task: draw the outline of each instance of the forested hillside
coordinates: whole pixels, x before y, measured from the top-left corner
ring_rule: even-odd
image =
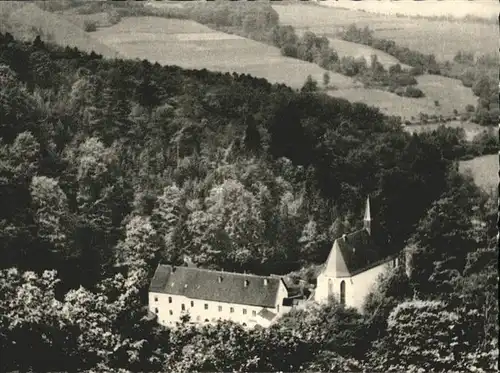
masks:
[[[0,249],[2,256],[0,278],[0,357],[0,370],[72,371],[82,369],[101,371],[246,371],[362,369],[365,359],[384,369],[399,360],[396,370],[414,364],[412,354],[424,354],[409,348],[406,360],[384,354],[399,352],[384,345],[400,345],[409,315],[420,314],[422,326],[431,323],[419,311],[426,307],[444,320],[435,327],[447,329],[451,322],[459,328],[440,337],[439,354],[451,353],[448,338],[473,355],[461,357],[460,364],[487,367],[493,364],[489,353],[495,336],[495,288],[494,210],[489,198],[456,172],[456,160],[470,150],[459,131],[443,128],[424,135],[410,135],[373,108],[322,95],[302,93],[252,77],[188,70],[141,61],[107,60],[98,55],[46,45],[38,38],[32,43],[19,43],[10,34],[1,34],[0,41]],[[300,324],[301,315],[291,315],[288,321],[269,330],[246,331],[228,323],[196,330],[186,327],[176,331],[163,330],[146,318],[144,294],[150,276],[159,261],[179,263],[185,253],[201,266],[262,273],[284,273],[324,261],[334,238],[359,225],[365,196],[371,196],[376,235],[387,255],[403,248],[408,240],[415,248],[415,277],[397,282],[408,291],[382,290],[382,298],[375,293],[368,306],[376,310],[370,319],[335,305],[313,311],[310,323]],[[392,308],[415,292],[423,298],[422,303],[402,303],[387,319]],[[332,327],[333,314],[345,323],[328,333],[314,333]],[[338,349],[331,333],[351,348]],[[422,349],[431,348],[416,337],[410,341]],[[478,340],[466,346],[471,329]],[[443,370],[452,364],[449,357],[443,357]],[[485,288],[478,294],[472,288],[479,283]],[[487,311],[480,296],[489,296]],[[364,346],[356,356],[352,346]],[[425,339],[435,331],[424,329]]]

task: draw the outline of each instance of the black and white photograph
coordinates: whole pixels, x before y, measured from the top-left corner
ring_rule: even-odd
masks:
[[[500,2],[496,0],[144,0],[62,0],[0,1],[0,373],[138,373],[247,372],[480,373],[499,372],[499,140]]]

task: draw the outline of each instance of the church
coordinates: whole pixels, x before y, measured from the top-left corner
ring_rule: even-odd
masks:
[[[333,297],[346,306],[355,308],[361,311],[366,297],[374,287],[380,275],[398,266],[399,262],[399,254],[381,259],[372,235],[372,223],[369,197],[366,202],[363,228],[349,234],[345,234],[335,240],[330,253],[317,278],[317,284],[314,294],[314,300],[319,303],[327,302],[329,298]]]
[[[268,327],[278,320],[280,316],[303,303],[304,299],[299,296],[287,285],[282,277],[274,275],[266,276],[211,270],[193,267],[189,266],[176,266],[159,264],[151,281],[149,289],[149,311],[156,316],[159,323],[165,326],[174,326],[184,319],[196,324],[214,323],[220,320],[230,320],[241,324],[246,327]],[[361,311],[366,297],[372,289],[380,275],[398,266],[399,255],[381,258],[372,235],[372,225],[369,199],[366,200],[363,228],[335,239],[330,253],[317,278],[317,285],[308,301],[324,303],[333,297],[346,306],[355,308]]]

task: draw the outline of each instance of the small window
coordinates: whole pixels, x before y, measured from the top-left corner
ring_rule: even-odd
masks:
[[[185,306],[183,303],[181,306],[181,310],[184,311],[185,311]]]
[[[156,302],[158,302],[158,298],[156,295],[154,298],[155,303]]]
[[[218,306],[218,311],[221,312],[222,312],[222,306]]]
[[[243,309],[243,314],[246,315],[247,314],[247,310],[245,309]]]
[[[345,305],[346,299],[346,286],[345,281],[341,281],[340,288],[340,303],[343,305]]]
[[[155,307],[155,313],[158,313],[159,312],[157,307],[156,309]]]
[[[234,308],[232,307],[230,307],[230,313],[234,313]]]
[[[207,319],[205,319],[205,322],[209,322],[209,320]]]
[[[172,303],[172,297],[169,297],[168,300],[169,303]]]
[[[204,304],[204,309],[207,310],[208,310],[208,304]]]
[[[200,321],[201,319],[200,315],[199,317],[198,315],[196,318],[196,321]]]
[[[192,308],[193,306],[194,308],[194,301],[192,301],[190,303]]]
[[[169,310],[169,315],[173,315],[173,311],[171,310]]]
[[[257,313],[256,312],[254,309],[252,312],[252,316],[255,317]]]

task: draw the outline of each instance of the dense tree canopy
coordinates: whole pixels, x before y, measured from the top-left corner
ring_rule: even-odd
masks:
[[[478,224],[492,225],[491,206],[474,185],[454,172],[453,164],[463,151],[459,133],[442,128],[429,135],[410,135],[374,108],[308,92],[300,92],[245,75],[188,70],[141,61],[105,60],[98,56],[36,43],[18,43],[9,34],[0,36],[0,130],[0,250],[2,257],[0,276],[0,354],[1,370],[73,371],[79,369],[106,371],[277,371],[361,369],[372,347],[366,341],[398,345],[404,337],[395,335],[408,319],[401,317],[403,305],[384,323],[385,315],[415,289],[429,299],[437,295],[425,290],[431,281],[462,295],[466,306],[459,308],[456,296],[445,299],[453,309],[430,308],[447,322],[466,310],[477,310],[478,318],[471,321],[482,327],[471,363],[484,367],[491,363],[480,354],[493,354],[495,309],[491,230],[482,238]],[[332,242],[340,233],[360,226],[365,196],[371,195],[375,235],[385,255],[401,250],[409,238],[430,265],[423,269],[415,253],[415,275],[406,284],[408,292],[398,298],[391,290],[394,286],[382,283],[377,290],[393,298],[383,305],[375,294],[366,310],[383,310],[368,318],[334,303],[305,314],[297,312],[270,329],[249,331],[227,322],[198,329],[185,325],[176,330],[159,328],[143,309],[148,281],[159,260],[178,263],[185,254],[202,266],[282,274],[325,261]],[[489,290],[480,297],[471,290],[475,280]],[[388,333],[373,333],[374,327],[385,329]],[[445,254],[452,244],[453,259]],[[446,344],[451,334],[439,341]]]

